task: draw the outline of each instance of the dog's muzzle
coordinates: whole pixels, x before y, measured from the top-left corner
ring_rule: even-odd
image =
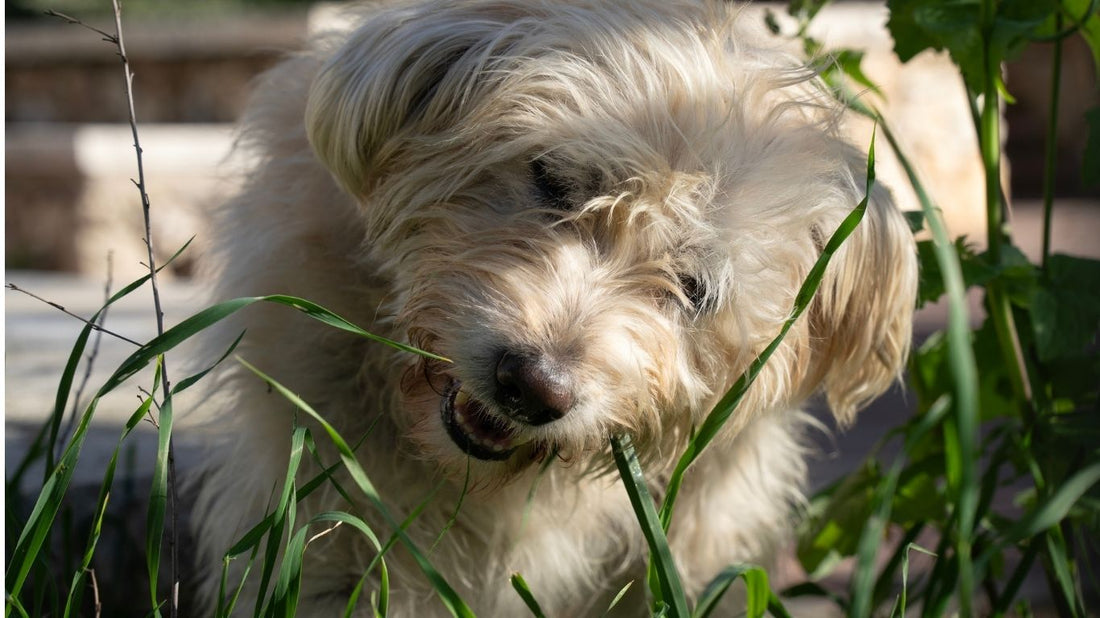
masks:
[[[543,357],[505,352],[500,355],[496,368],[496,401],[513,419],[532,426],[543,425],[562,418],[572,408],[574,401],[573,391],[567,374]]]
[[[525,443],[523,429],[548,424],[565,416],[574,405],[574,394],[567,374],[543,357],[505,351],[497,356],[491,389],[493,401],[490,405],[472,396],[459,380],[453,379],[441,398],[441,417],[448,434],[458,447],[473,457],[484,460],[504,460],[509,458],[517,448]]]
[[[490,413],[483,404],[464,390],[460,381],[454,380],[444,393],[441,400],[441,417],[448,434],[457,446],[472,457],[484,460],[505,460],[514,452],[518,445],[515,440],[517,433],[514,427],[504,419]]]

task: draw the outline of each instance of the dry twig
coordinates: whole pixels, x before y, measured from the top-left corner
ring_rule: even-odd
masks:
[[[146,188],[143,159],[137,125],[133,94],[133,74],[125,48],[121,19],[121,6],[119,0],[112,0],[116,31],[113,35],[84,23],[80,20],[54,11],[46,11],[51,15],[93,31],[103,36],[104,40],[115,45],[123,67],[129,120],[135,148],[138,172],[138,180],[132,180],[139,191],[142,205],[144,227],[150,277],[158,336],[164,333],[164,321],[157,276],[157,270],[151,229],[150,202]],[[170,560],[169,573],[172,589],[168,604],[169,616],[175,618],[178,614],[178,595],[179,591],[178,572],[178,534],[177,491],[175,477],[174,441],[169,434],[167,449],[167,479],[168,495],[167,511],[170,519],[168,538]],[[162,357],[161,382],[165,400],[170,399],[171,393],[166,362]]]
[[[46,304],[80,321],[89,326],[94,330],[139,347],[144,344],[139,342],[105,328],[81,316],[71,312],[61,305],[37,295],[12,283],[8,283],[4,286],[10,290],[22,293]]]

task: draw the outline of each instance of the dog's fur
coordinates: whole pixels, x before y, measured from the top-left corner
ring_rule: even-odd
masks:
[[[313,300],[378,334],[403,340],[451,360],[433,361],[331,329],[281,306],[252,307],[225,325],[223,335],[248,330],[238,354],[299,394],[357,446],[358,460],[399,518],[428,502],[407,533],[479,615],[520,616],[521,601],[508,584],[510,573],[522,572],[549,616],[595,613],[628,579],[644,590],[645,542],[609,457],[608,435],[631,433],[656,494],[690,433],[789,316],[798,289],[831,233],[863,196],[865,158],[837,135],[838,112],[808,70],[744,26],[726,3],[505,0],[467,0],[373,9],[359,28],[297,56],[265,75],[246,121],[242,145],[260,159],[244,190],[215,215],[219,297],[287,293]],[[820,390],[842,423],[895,379],[907,353],[916,282],[915,246],[905,223],[882,188],[876,188],[864,222],[832,260],[817,297],[764,369],[720,436],[689,473],[671,528],[670,543],[691,594],[731,561],[765,562],[790,528],[806,472],[800,440],[808,421],[799,409]],[[208,428],[226,438],[209,456],[196,513],[207,601],[216,594],[221,556],[264,513],[287,467],[294,407],[249,372],[237,369],[222,385]],[[336,616],[375,553],[363,535],[345,525],[315,540],[306,551],[302,589],[303,615]],[[387,554],[394,616],[427,616],[444,611],[411,557],[399,546]],[[299,503],[296,525],[325,510],[350,510],[388,535],[389,529],[344,474],[336,475],[352,504],[328,483]],[[464,411],[505,454],[477,445],[451,418]],[[338,461],[315,428],[327,464]],[[300,480],[318,472],[307,454]]]

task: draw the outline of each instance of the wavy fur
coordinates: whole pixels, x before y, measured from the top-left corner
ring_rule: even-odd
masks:
[[[361,26],[284,63],[263,77],[245,123],[241,146],[259,158],[245,189],[215,214],[217,298],[282,292],[309,298],[382,335],[409,341],[454,361],[430,362],[332,331],[283,308],[256,308],[223,326],[222,336],[248,329],[240,354],[306,399],[358,447],[359,460],[395,512],[405,515],[434,490],[436,495],[408,530],[422,548],[431,547],[452,517],[469,471],[471,488],[454,523],[431,552],[431,560],[481,616],[505,616],[523,613],[507,577],[521,571],[549,616],[597,612],[626,581],[644,574],[645,547],[624,492],[609,467],[608,434],[630,431],[656,485],[667,472],[692,429],[781,326],[824,240],[862,197],[864,157],[837,135],[838,113],[805,67],[744,27],[726,3],[466,0],[389,6],[366,12]],[[799,409],[821,389],[843,423],[897,377],[907,352],[917,273],[913,240],[885,189],[876,188],[866,219],[831,264],[816,302],[773,357],[719,439],[696,465],[681,495],[670,539],[692,594],[730,561],[766,562],[790,527],[806,474],[800,439],[808,422]],[[259,519],[286,465],[293,408],[243,370],[223,377],[205,420],[213,442],[195,512],[208,602],[213,603],[221,555]],[[310,545],[304,569],[301,615],[336,616],[374,553],[354,532],[339,529]],[[482,461],[457,446],[442,412],[457,389],[495,422],[513,453],[504,461]],[[391,616],[428,616],[443,611],[408,555],[396,548],[388,558],[393,585]],[[534,411],[501,404],[503,355],[521,356],[559,419],[527,423]],[[299,504],[297,522],[326,510],[351,510],[385,530],[369,507],[326,487]],[[557,457],[535,484],[546,457]]]

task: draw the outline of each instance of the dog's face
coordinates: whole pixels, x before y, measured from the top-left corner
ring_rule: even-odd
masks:
[[[787,319],[799,286],[838,222],[862,199],[863,157],[833,134],[826,102],[805,71],[774,51],[754,47],[723,8],[660,3],[535,3],[516,1],[455,3],[386,11],[374,16],[336,51],[312,86],[307,117],[310,138],[319,157],[360,204],[367,231],[365,249],[392,282],[392,311],[413,342],[454,362],[418,362],[404,375],[404,410],[398,419],[424,457],[464,471],[468,455],[505,474],[552,453],[573,458],[604,450],[610,433],[629,431],[647,454],[669,456]],[[822,385],[841,418],[886,387],[905,358],[916,277],[911,236],[883,192],[854,236],[836,257],[814,306],[774,357],[731,422],[731,435],[756,416],[797,405]]]

